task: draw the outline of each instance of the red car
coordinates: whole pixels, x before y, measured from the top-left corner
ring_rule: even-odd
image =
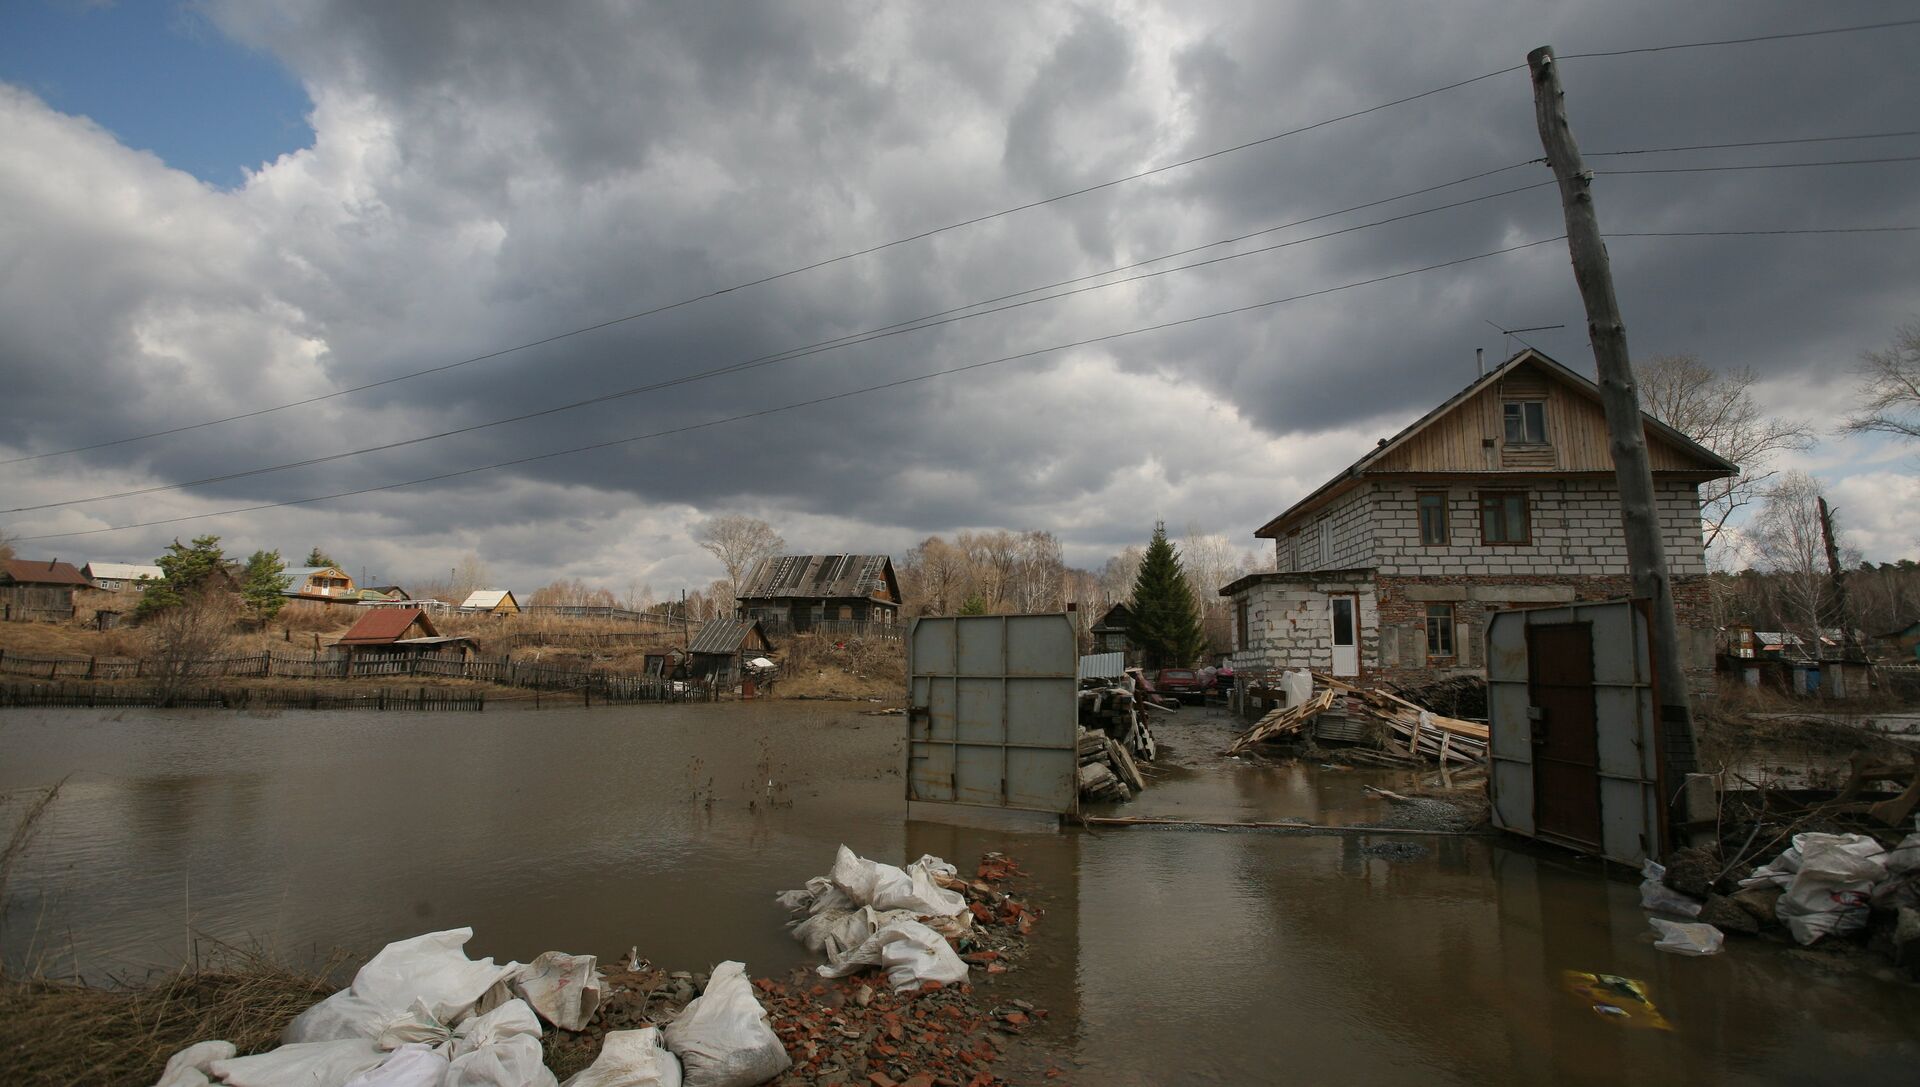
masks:
[[[1211,678],[1191,669],[1160,669],[1154,677],[1153,686],[1157,692],[1187,701],[1204,701],[1211,687]]]

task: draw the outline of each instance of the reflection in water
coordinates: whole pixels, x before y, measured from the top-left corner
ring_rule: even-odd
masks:
[[[12,964],[36,949],[86,972],[182,958],[190,925],[222,939],[255,940],[292,957],[341,945],[361,953],[427,929],[473,925],[473,953],[525,959],[552,948],[618,957],[631,945],[668,967],[700,969],[727,957],[773,975],[806,961],[770,895],[825,870],[838,843],[895,862],[930,852],[967,864],[987,848],[1011,852],[1033,876],[1045,920],[1022,968],[993,982],[1054,1011],[1047,1027],[1013,1058],[1030,1082],[1052,1063],[1081,1083],[1797,1083],[1852,1077],[1903,1083],[1919,1061],[1920,989],[1819,970],[1826,956],[1745,941],[1707,960],[1657,954],[1632,886],[1561,853],[1485,838],[1426,838],[1427,856],[1393,861],[1363,851],[1388,837],[1139,829],[1026,836],[902,820],[900,722],[818,705],[758,704],[429,715],[12,712],[0,717],[0,792],[74,776],[15,875],[3,946]],[[1392,777],[1217,758],[1222,726],[1201,715],[1165,728],[1170,763],[1129,812],[1195,819],[1295,819],[1351,825],[1377,816],[1359,785]],[[1622,1029],[1564,987],[1567,970],[1639,979],[1674,1029]]]

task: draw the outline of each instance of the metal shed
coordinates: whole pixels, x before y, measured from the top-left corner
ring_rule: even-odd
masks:
[[[1490,618],[1487,635],[1488,695],[1491,769],[1489,787],[1494,824],[1504,830],[1635,865],[1662,856],[1667,838],[1659,722],[1646,601],[1623,600],[1500,612]]]

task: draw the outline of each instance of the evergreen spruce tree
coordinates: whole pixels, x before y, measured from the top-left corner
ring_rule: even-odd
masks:
[[[183,545],[177,538],[156,561],[163,574],[161,579],[148,585],[133,613],[133,618],[137,623],[168,609],[178,606],[200,590],[222,565],[224,557],[217,536],[209,535],[195,538],[190,545]]]
[[[255,618],[263,621],[272,619],[285,603],[284,593],[292,583],[285,571],[285,566],[279,551],[255,551],[247,560],[242,587],[242,597],[248,609]]]
[[[337,563],[318,546],[314,546],[310,551],[305,563],[306,567],[337,567]]]
[[[1193,593],[1175,548],[1166,537],[1164,522],[1159,522],[1147,548],[1133,589],[1131,608],[1133,616],[1128,638],[1141,648],[1148,668],[1183,667],[1193,664],[1205,649],[1205,640],[1195,607]]]

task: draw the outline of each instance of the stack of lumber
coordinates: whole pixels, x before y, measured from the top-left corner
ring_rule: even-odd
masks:
[[[1481,762],[1487,755],[1489,729],[1485,724],[1437,715],[1407,700],[1385,691],[1358,687],[1315,673],[1314,681],[1345,696],[1349,714],[1360,712],[1382,723],[1389,731],[1387,750],[1427,758],[1438,762],[1467,764]]]
[[[1079,721],[1082,726],[1105,733],[1120,742],[1135,758],[1151,761],[1157,757],[1157,742],[1149,725],[1149,714],[1168,709],[1152,702],[1136,681],[1136,673],[1130,670],[1128,676],[1112,681],[1090,681],[1079,693]]]
[[[1127,801],[1144,788],[1144,781],[1135,762],[1126,747],[1102,732],[1082,728],[1078,735],[1078,788],[1083,799],[1099,801]]]
[[[1331,689],[1325,689],[1298,706],[1277,709],[1260,718],[1253,726],[1234,739],[1225,752],[1229,756],[1241,754],[1258,743],[1299,731],[1316,716],[1332,706],[1335,695]]]

